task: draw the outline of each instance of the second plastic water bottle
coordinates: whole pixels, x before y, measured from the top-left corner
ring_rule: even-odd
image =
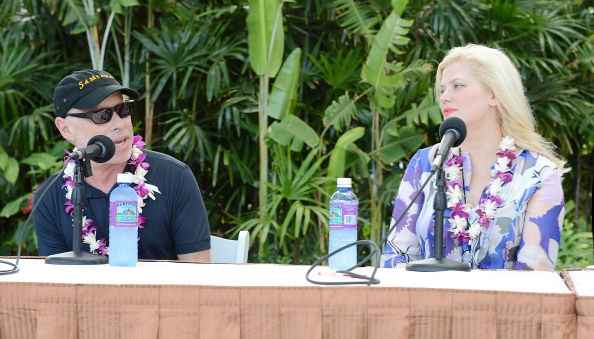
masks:
[[[333,194],[330,201],[329,240],[329,253],[345,245],[357,241],[357,228],[358,200],[356,196],[351,190],[352,182],[351,178],[338,178],[337,183],[338,191]],[[334,255],[329,258],[329,267],[334,270],[345,270],[357,264],[357,246],[352,246]]]
[[[109,264],[112,266],[127,266],[131,267],[136,266],[138,259],[138,212],[137,210],[138,196],[131,185],[132,173],[120,173],[117,177],[117,187],[110,193],[109,238]]]

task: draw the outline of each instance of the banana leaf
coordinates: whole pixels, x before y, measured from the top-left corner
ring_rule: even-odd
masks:
[[[413,21],[403,19],[393,11],[384,22],[381,27],[373,42],[368,58],[362,68],[362,79],[372,85],[375,90],[374,97],[375,102],[381,107],[390,108],[394,105],[394,93],[396,86],[400,84],[403,80],[402,75],[397,73],[403,69],[401,65],[388,61],[388,53],[391,51],[398,54],[402,53],[394,46],[401,45],[406,45],[410,39],[404,36],[412,25]]]
[[[281,65],[284,47],[284,31],[282,21],[282,14],[279,0],[250,0],[248,14],[246,21],[248,29],[248,42],[249,58],[252,69],[259,77],[267,73],[271,78],[275,77]],[[268,64],[270,64],[270,68],[267,72]]]
[[[370,155],[377,158],[385,164],[389,164],[398,161],[406,155],[405,148],[411,151],[415,150],[423,143],[424,139],[421,135],[416,132],[414,128],[406,126],[398,130],[398,136],[392,135],[395,134],[392,130],[384,135],[384,139],[381,147],[373,151]]]
[[[266,112],[268,116],[280,120],[282,120],[285,116],[293,114],[297,100],[297,91],[300,72],[300,65],[301,49],[297,47],[287,58],[284,63],[274,84],[270,97]]]
[[[344,177],[346,168],[346,155],[350,145],[354,145],[354,142],[363,137],[365,133],[364,127],[357,127],[346,132],[339,138],[333,150],[332,150],[328,166],[327,176],[330,178]],[[334,191],[336,187],[334,183],[328,183],[326,186],[327,193],[330,194]]]
[[[284,146],[288,145],[294,138],[305,142],[308,146],[313,148],[319,144],[320,139],[317,133],[307,123],[296,116],[292,115],[287,115],[282,121],[271,124],[269,131],[269,136],[278,143]]]

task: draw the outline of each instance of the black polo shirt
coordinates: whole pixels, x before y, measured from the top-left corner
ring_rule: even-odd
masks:
[[[142,209],[142,216],[147,218],[139,232],[139,259],[163,259],[178,260],[177,255],[190,253],[210,249],[210,233],[206,211],[196,179],[187,165],[167,155],[143,149],[146,154],[145,162],[151,164],[146,177],[146,183],[157,186],[161,194],[155,193],[155,201],[149,197],[145,199],[145,205]],[[34,214],[34,223],[38,241],[39,255],[44,256],[71,251],[73,247],[72,224],[72,217],[65,212],[66,192],[62,187],[65,181],[61,177],[48,191]],[[105,238],[109,246],[109,195],[84,182],[86,201],[84,214],[88,219],[92,219],[98,228],[96,232],[97,239]],[[34,204],[56,175],[55,173],[34,193]],[[89,245],[83,243],[82,251],[89,251]],[[127,165],[125,171],[131,172],[131,168]]]

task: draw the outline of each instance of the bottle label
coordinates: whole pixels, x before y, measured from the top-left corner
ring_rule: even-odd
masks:
[[[111,201],[110,204],[110,226],[123,227],[136,227],[138,222],[137,207],[137,201]]]
[[[330,203],[330,216],[329,223],[330,229],[357,228],[357,224],[358,204],[332,203]]]

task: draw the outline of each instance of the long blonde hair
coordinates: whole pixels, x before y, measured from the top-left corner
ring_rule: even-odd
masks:
[[[498,101],[498,109],[501,123],[502,135],[512,137],[518,146],[534,152],[543,154],[556,164],[560,174],[566,173],[570,169],[565,167],[565,160],[556,154],[554,145],[537,133],[535,119],[526,96],[519,72],[513,63],[502,51],[481,45],[469,44],[468,45],[450,49],[438,67],[435,85],[435,94],[438,101],[440,96],[440,85],[444,69],[453,62],[466,62],[472,66],[473,74],[478,77],[486,88],[493,92]]]

